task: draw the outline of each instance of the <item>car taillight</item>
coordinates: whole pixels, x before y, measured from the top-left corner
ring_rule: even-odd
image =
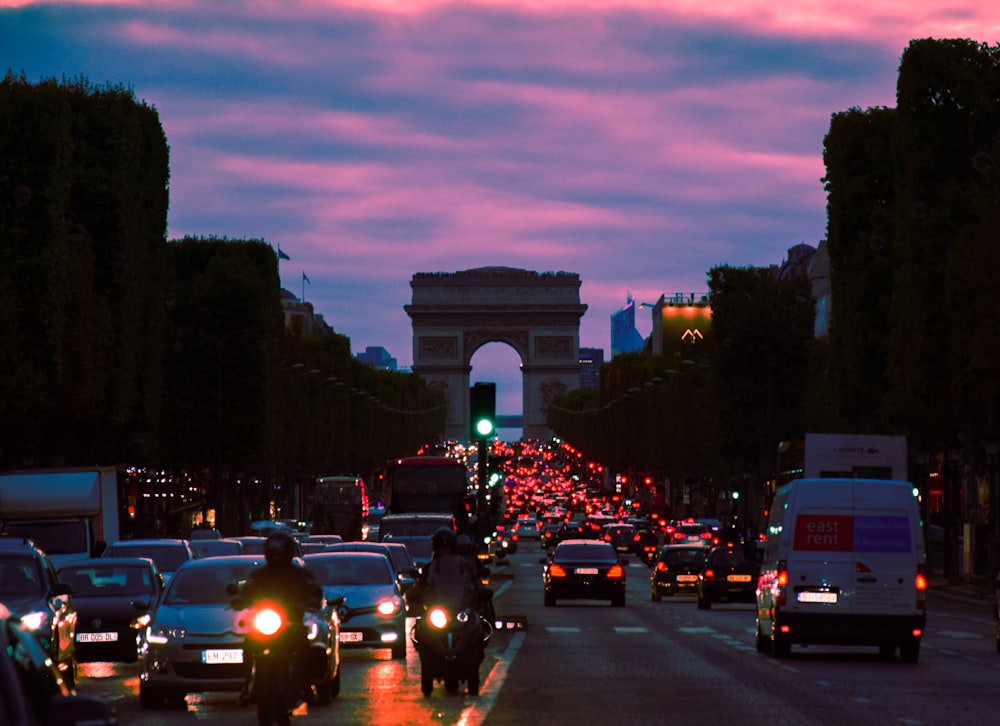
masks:
[[[787,570],[787,561],[779,561],[777,567],[776,582],[778,589],[774,599],[775,606],[784,606],[786,603],[786,588],[789,578]]]
[[[711,540],[713,536],[712,533],[708,532],[703,532],[699,535],[702,539],[706,539]]]
[[[549,564],[549,573],[550,577],[566,577],[566,572],[564,568],[560,565],[555,563]]]
[[[668,571],[668,567],[665,563],[661,561],[656,564],[656,570],[659,572],[666,572]]]
[[[607,573],[607,577],[610,579],[619,579],[624,577],[624,571],[623,567],[619,564],[615,564],[610,567]]]
[[[639,542],[640,541],[640,537],[639,535],[635,535],[633,538],[634,543],[635,542]]]
[[[713,580],[715,576],[713,569],[708,568],[703,571],[702,575],[703,579],[708,580]]]
[[[918,609],[923,610],[926,608],[926,598],[928,583],[926,572],[926,566],[920,563],[915,577],[916,595],[916,605]]]

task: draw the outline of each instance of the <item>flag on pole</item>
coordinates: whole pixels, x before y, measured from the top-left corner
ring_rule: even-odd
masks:
[[[303,282],[311,284],[311,282],[304,271],[303,270],[302,276]]]
[[[286,253],[282,251],[279,244],[277,248],[277,255],[279,260],[290,260],[290,257]]]

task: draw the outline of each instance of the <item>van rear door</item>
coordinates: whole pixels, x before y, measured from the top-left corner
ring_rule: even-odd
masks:
[[[788,561],[788,608],[800,612],[834,613],[847,616],[853,612],[853,586],[855,565],[853,559],[853,481],[830,480],[822,482],[802,482],[794,494],[796,502],[791,551]]]
[[[858,481],[855,490],[854,538],[855,582],[856,589],[854,612],[858,614],[909,614],[916,609],[916,579],[918,563],[923,561],[922,542],[912,487],[906,483],[892,484],[881,482],[874,486],[865,486],[865,481]]]

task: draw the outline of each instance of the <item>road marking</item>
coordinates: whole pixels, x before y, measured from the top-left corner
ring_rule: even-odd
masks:
[[[546,626],[546,632],[553,633],[578,633],[582,630],[578,627]]]
[[[825,687],[829,687],[831,686],[830,682],[823,680],[819,680],[815,682],[818,686]]]
[[[678,628],[678,632],[689,634],[711,634],[716,632],[714,628],[703,626],[693,626],[691,627],[684,627]]]
[[[457,723],[461,726],[478,726],[483,723],[493,707],[506,679],[509,668],[525,638],[525,633],[521,632],[514,635],[507,647],[500,656],[485,679],[479,695],[475,703],[464,709]]]
[[[648,632],[648,628],[644,627],[615,626],[615,632],[621,634],[640,634]]]
[[[938,631],[941,635],[957,639],[983,639],[980,635],[973,633],[962,631]]]

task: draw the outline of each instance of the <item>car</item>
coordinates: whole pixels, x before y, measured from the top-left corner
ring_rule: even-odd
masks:
[[[559,540],[559,534],[563,526],[563,522],[561,521],[545,523],[542,527],[540,534],[540,543],[542,547],[547,550],[555,547]]]
[[[253,570],[266,564],[262,555],[241,555],[191,560],[180,566],[163,593],[147,630],[140,661],[139,690],[140,706],[145,709],[183,705],[185,694],[213,691],[243,692],[249,674],[250,664],[244,656],[243,647],[247,631],[246,612],[233,610],[227,586],[245,581]],[[327,703],[340,692],[339,622],[335,609],[325,602],[321,612],[306,612],[309,646],[305,659],[319,703]]]
[[[101,557],[148,557],[155,562],[163,577],[166,585],[180,565],[197,557],[189,542],[183,539],[156,538],[148,539],[119,540],[107,546]]]
[[[697,595],[698,576],[703,566],[708,550],[700,545],[673,545],[661,547],[654,563],[650,579],[652,601],[660,602],[663,596],[686,595]]]
[[[666,544],[673,545],[692,545],[701,546],[709,549],[719,543],[717,537],[713,543],[713,532],[709,526],[700,522],[686,521],[673,523],[666,528]]]
[[[424,567],[432,556],[431,537],[439,529],[443,527],[455,529],[455,517],[447,514],[428,514],[387,514],[381,520],[379,533],[380,541],[402,543],[409,549],[412,558],[418,567]]]
[[[64,564],[58,570],[59,579],[73,588],[73,604],[78,614],[75,633],[77,662],[119,662],[132,663],[137,662],[144,632],[163,587],[163,580],[154,562],[147,558],[100,558],[74,560]]]
[[[756,603],[756,591],[761,562],[755,547],[750,549],[740,546],[721,546],[711,549],[706,557],[697,582],[697,604],[699,609],[710,609],[713,603]]]
[[[301,540],[303,544],[318,543],[324,545],[339,544],[344,541],[340,535],[334,534],[310,534]]]
[[[495,528],[494,536],[493,538],[497,557],[503,558],[518,551],[518,535],[510,528],[507,525],[499,524]]]
[[[46,650],[69,689],[75,688],[76,663],[76,648],[75,637],[77,614],[72,602],[72,587],[60,581],[56,570],[48,556],[29,539],[14,537],[0,538],[0,601],[12,613],[20,617],[23,624],[31,631]]]
[[[540,525],[537,519],[532,517],[522,517],[515,522],[512,528],[512,534],[520,540],[532,539],[537,540],[540,538]]]
[[[560,542],[548,558],[540,561],[543,565],[544,603],[545,607],[554,606],[559,599],[608,599],[613,606],[624,606],[626,601],[626,573],[624,564],[611,544],[602,540],[573,539]]]
[[[109,726],[116,726],[117,720],[107,705],[96,697],[73,694],[55,668],[45,648],[27,626],[5,606],[0,603],[0,722],[6,726]]]
[[[331,600],[346,597],[340,609],[350,613],[341,624],[339,638],[342,648],[391,648],[392,659],[403,659],[406,655],[406,604],[389,555],[372,552],[337,551],[305,556],[305,562],[324,591],[324,595]]]
[[[197,527],[192,529],[188,537],[188,541],[217,540],[223,538],[221,532],[216,529],[208,527]]]
[[[620,553],[638,554],[641,550],[641,538],[634,525],[629,524],[617,523],[604,525],[600,531],[599,538],[612,544],[616,551]]]
[[[400,585],[400,589],[404,594],[415,582],[420,573],[406,546],[400,543],[357,541],[355,542],[344,542],[327,546],[324,552],[363,552],[383,554],[389,557],[395,578]]]
[[[234,538],[221,538],[219,539],[210,539],[194,540],[190,541],[191,548],[198,558],[248,554],[244,542]]]

